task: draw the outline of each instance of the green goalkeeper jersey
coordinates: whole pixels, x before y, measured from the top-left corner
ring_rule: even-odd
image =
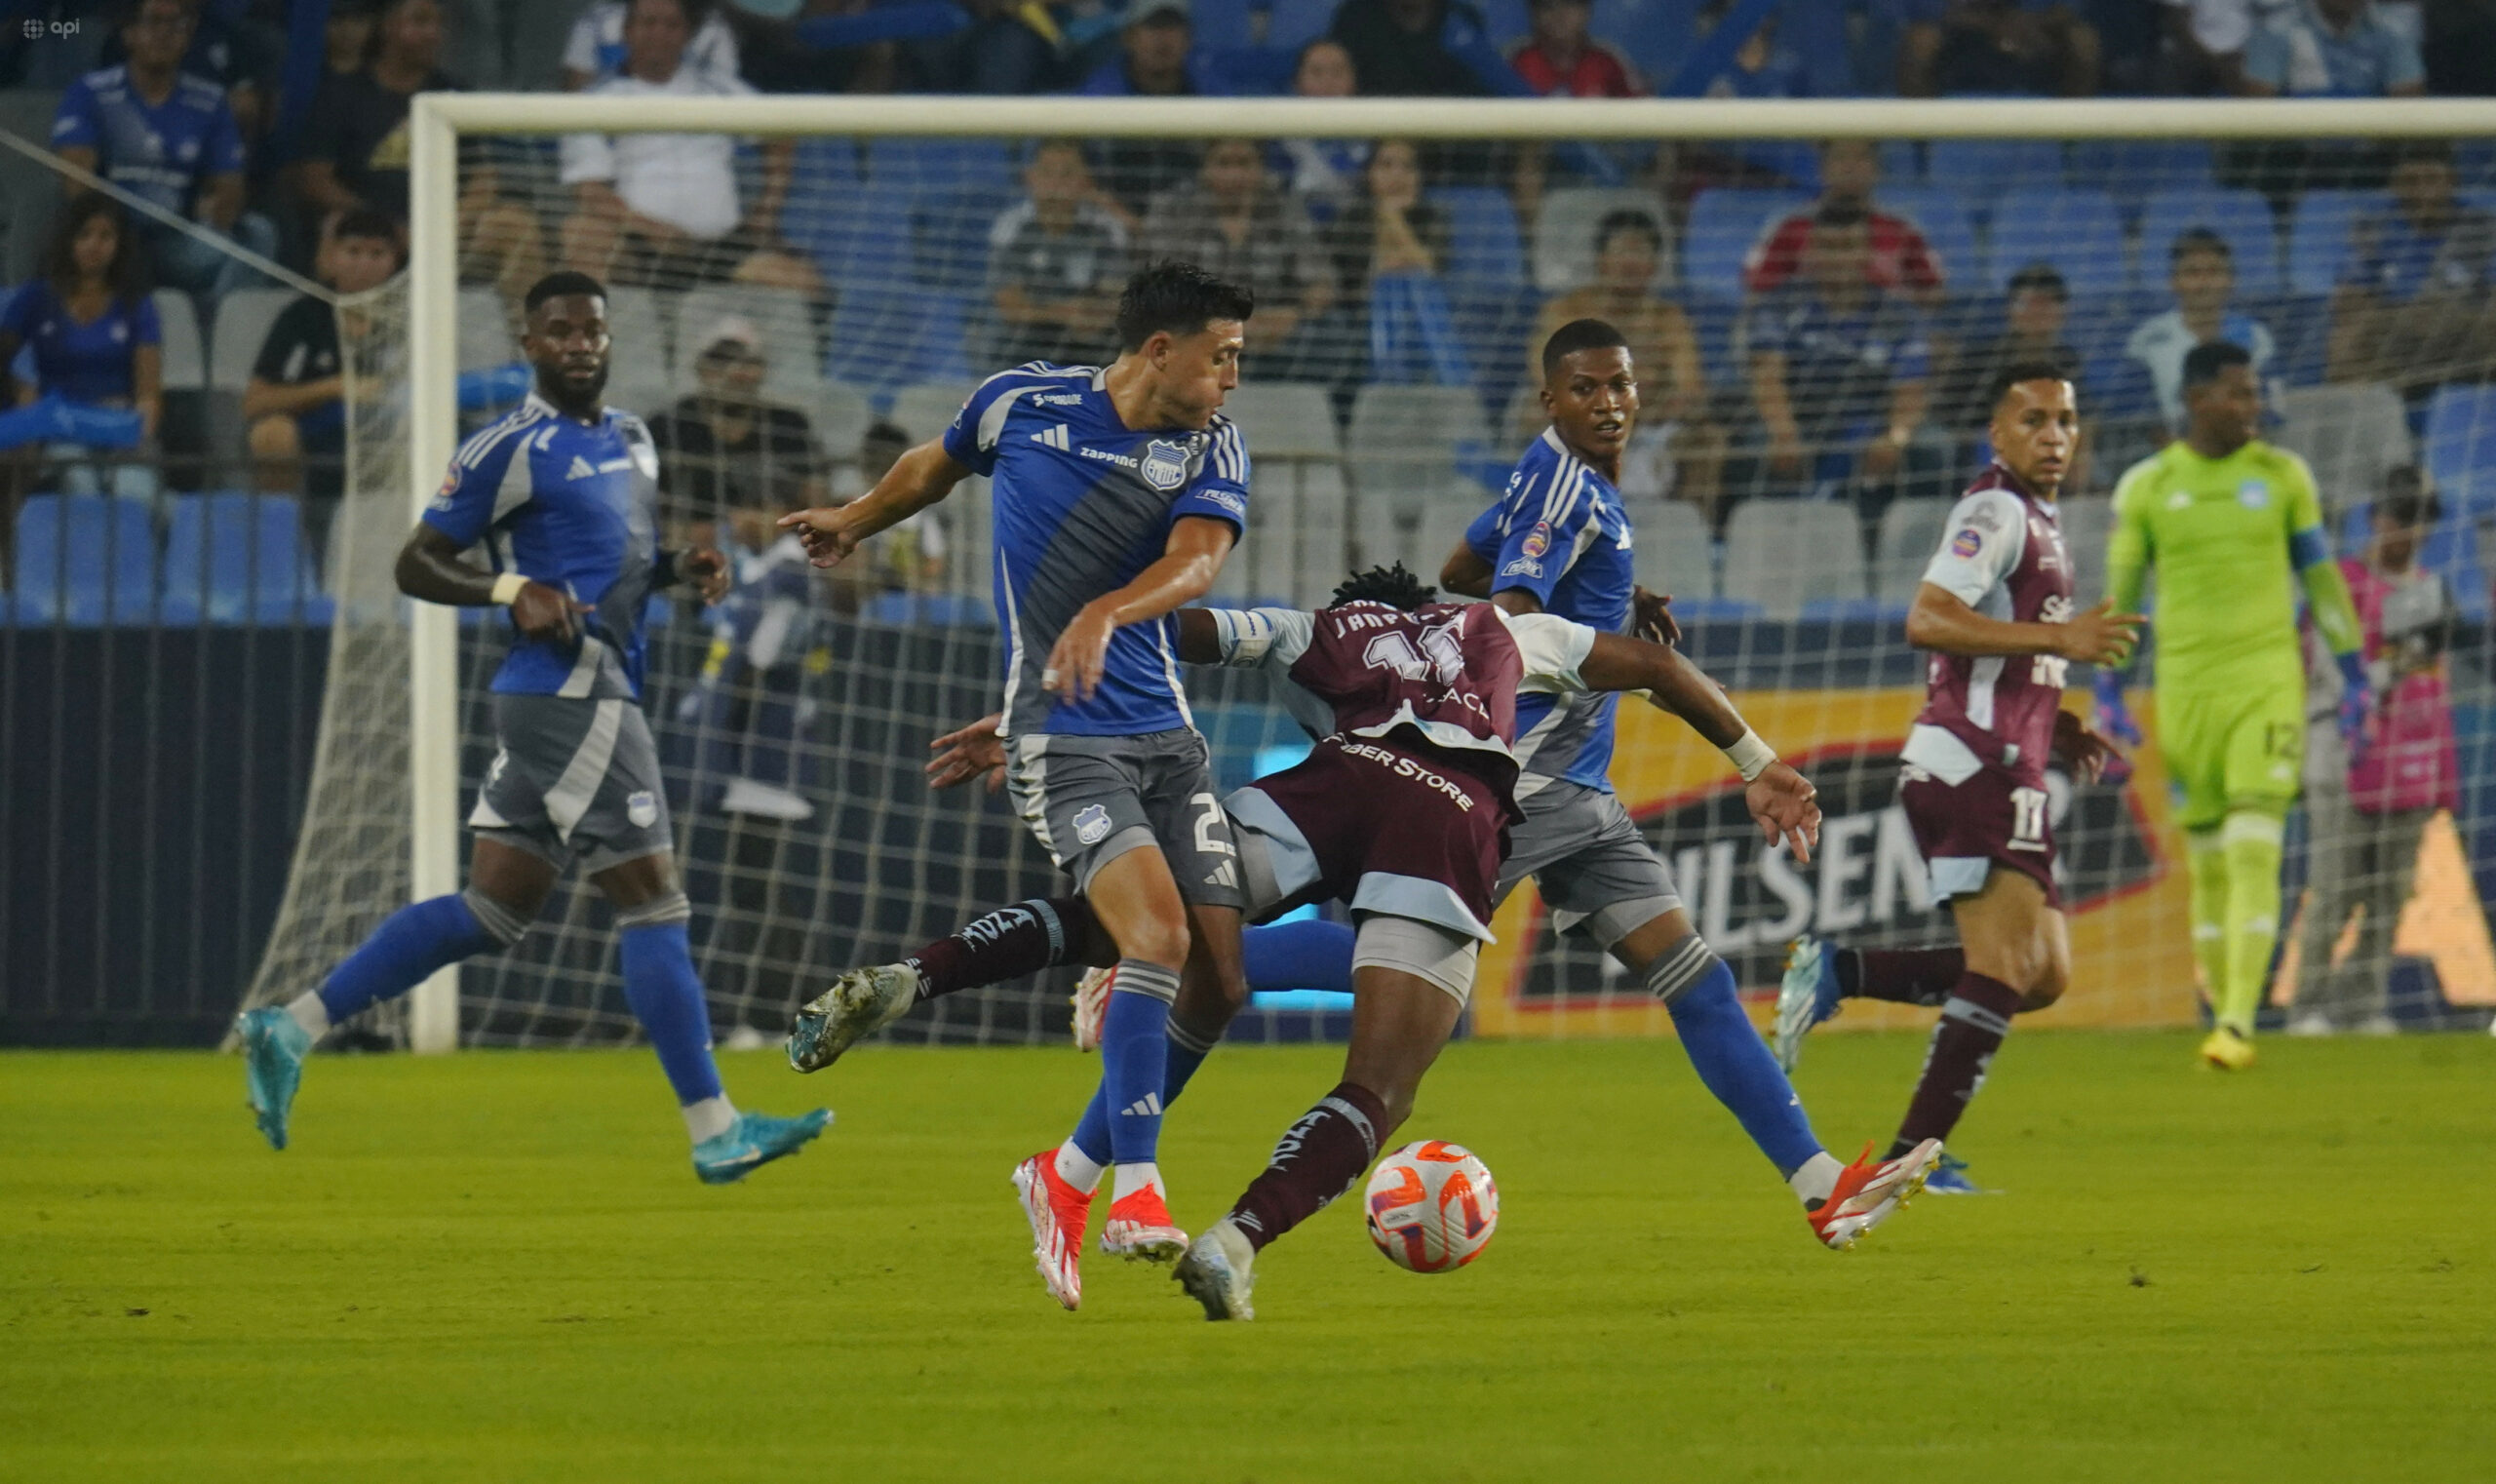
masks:
[[[2114,493],[2116,522],[2109,548],[2107,591],[2119,611],[2135,611],[2149,564],[2158,567],[2159,593],[2154,620],[2160,691],[2276,686],[2301,697],[2304,677],[2291,576],[2301,573],[2322,636],[2336,653],[2355,648],[2359,629],[2349,595],[2322,534],[2320,502],[2311,471],[2298,455],[2254,439],[2223,458],[2206,458],[2180,439],[2127,471]]]

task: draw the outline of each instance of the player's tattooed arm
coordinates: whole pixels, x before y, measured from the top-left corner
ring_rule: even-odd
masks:
[[[1982,616],[1955,593],[1929,581],[1920,586],[1906,619],[1906,638],[1916,647],[1963,656],[2054,655],[2078,663],[2104,666],[2120,664],[2129,656],[2145,618],[2137,613],[2116,611],[2114,601],[2109,598],[2060,623],[2008,621]]]
[[[401,592],[419,601],[453,606],[509,605],[515,626],[527,638],[569,645],[581,632],[577,615],[591,611],[593,605],[576,600],[563,590],[508,572],[498,573],[470,566],[461,560],[462,549],[452,538],[428,524],[419,524],[398,558],[394,575]]]
[[[1087,604],[1062,631],[1043,669],[1043,685],[1068,702],[1088,700],[1102,680],[1110,639],[1118,627],[1159,618],[1205,595],[1211,588],[1237,533],[1228,522],[1209,517],[1185,516],[1173,524],[1163,556],[1127,584]]]
[[[937,439],[906,451],[868,493],[844,505],[817,507],[789,513],[778,521],[779,527],[796,529],[816,567],[832,567],[850,555],[861,541],[944,499],[973,470],[955,459]]]

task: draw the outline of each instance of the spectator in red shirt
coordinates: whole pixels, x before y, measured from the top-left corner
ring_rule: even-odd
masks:
[[[1795,279],[1800,271],[1815,215],[1833,205],[1866,213],[1871,236],[1865,273],[1872,287],[1903,293],[1928,308],[1939,304],[1945,292],[1944,267],[1920,229],[1909,219],[1876,209],[1872,203],[1880,167],[1876,145],[1864,139],[1832,139],[1819,150],[1823,190],[1817,201],[1775,221],[1753,246],[1744,263],[1745,288],[1752,293],[1764,293]]]
[[[1589,35],[1592,0],[1533,0],[1531,7],[1531,35],[1512,46],[1507,55],[1509,63],[1530,88],[1541,96],[1595,98],[1639,97],[1645,93],[1631,64],[1618,49]]]

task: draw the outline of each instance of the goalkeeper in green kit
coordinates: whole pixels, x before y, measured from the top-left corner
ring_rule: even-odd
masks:
[[[2358,752],[2371,705],[2360,652],[2360,631],[2344,579],[2331,559],[2316,485],[2303,459],[2253,437],[2262,406],[2249,353],[2236,344],[2215,340],[2195,347],[2184,360],[2185,436],[2126,472],[2115,493],[2116,524],[2108,556],[2108,593],[2118,611],[2136,611],[2148,566],[2157,565],[2155,688],[2161,756],[2181,799],[2178,821],[2187,836],[2194,947],[2217,1024],[2199,1053],[2213,1067],[2238,1072],[2253,1065],[2253,1022],[2279,933],[2282,823],[2298,792],[2304,738],[2304,687],[2291,571],[2301,577],[2318,630],[2336,656],[2346,682],[2339,722]],[[2100,730],[2136,745],[2140,737],[2125,709],[2121,673],[2101,667],[2095,683]]]

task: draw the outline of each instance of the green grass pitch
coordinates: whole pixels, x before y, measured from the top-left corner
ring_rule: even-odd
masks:
[[[726,1058],[732,1094],[771,1112],[830,1101],[839,1120],[807,1153],[725,1190],[696,1184],[663,1082],[644,1052],[316,1059],[287,1153],[271,1153],[250,1128],[234,1059],[150,1054],[0,1056],[0,1476],[13,1480],[1131,1480],[1172,1484],[1357,1480],[2432,1481],[2496,1478],[2496,1253],[2485,1194],[2496,1118],[2496,1044],[2484,1036],[2264,1043],[2261,1068],[2234,1079],[2193,1067],[2190,1036],[2030,1033],[2011,1040],[1962,1139],[1996,1197],[1923,1200],[1850,1255],[1818,1250],[1787,1195],[1669,1043],[1461,1044],[1447,1052],[1405,1134],[1470,1144],[1501,1179],[1504,1225],[1480,1262],[1449,1276],[1407,1275],[1374,1254],[1345,1200],[1267,1255],[1253,1325],[1207,1325],[1160,1269],[1090,1262],[1084,1310],[1059,1312],[1033,1275],[1006,1170],[1069,1124],[1097,1065],[1063,1049],[864,1052],[806,1081],[760,1054]],[[1338,1052],[1295,1047],[1220,1053],[1168,1122],[1164,1154],[1182,1223],[1209,1220],[1260,1166],[1274,1135],[1334,1080]],[[1822,1136],[1843,1153],[1894,1124],[1922,1048],[1902,1035],[1818,1038],[1798,1078]]]

